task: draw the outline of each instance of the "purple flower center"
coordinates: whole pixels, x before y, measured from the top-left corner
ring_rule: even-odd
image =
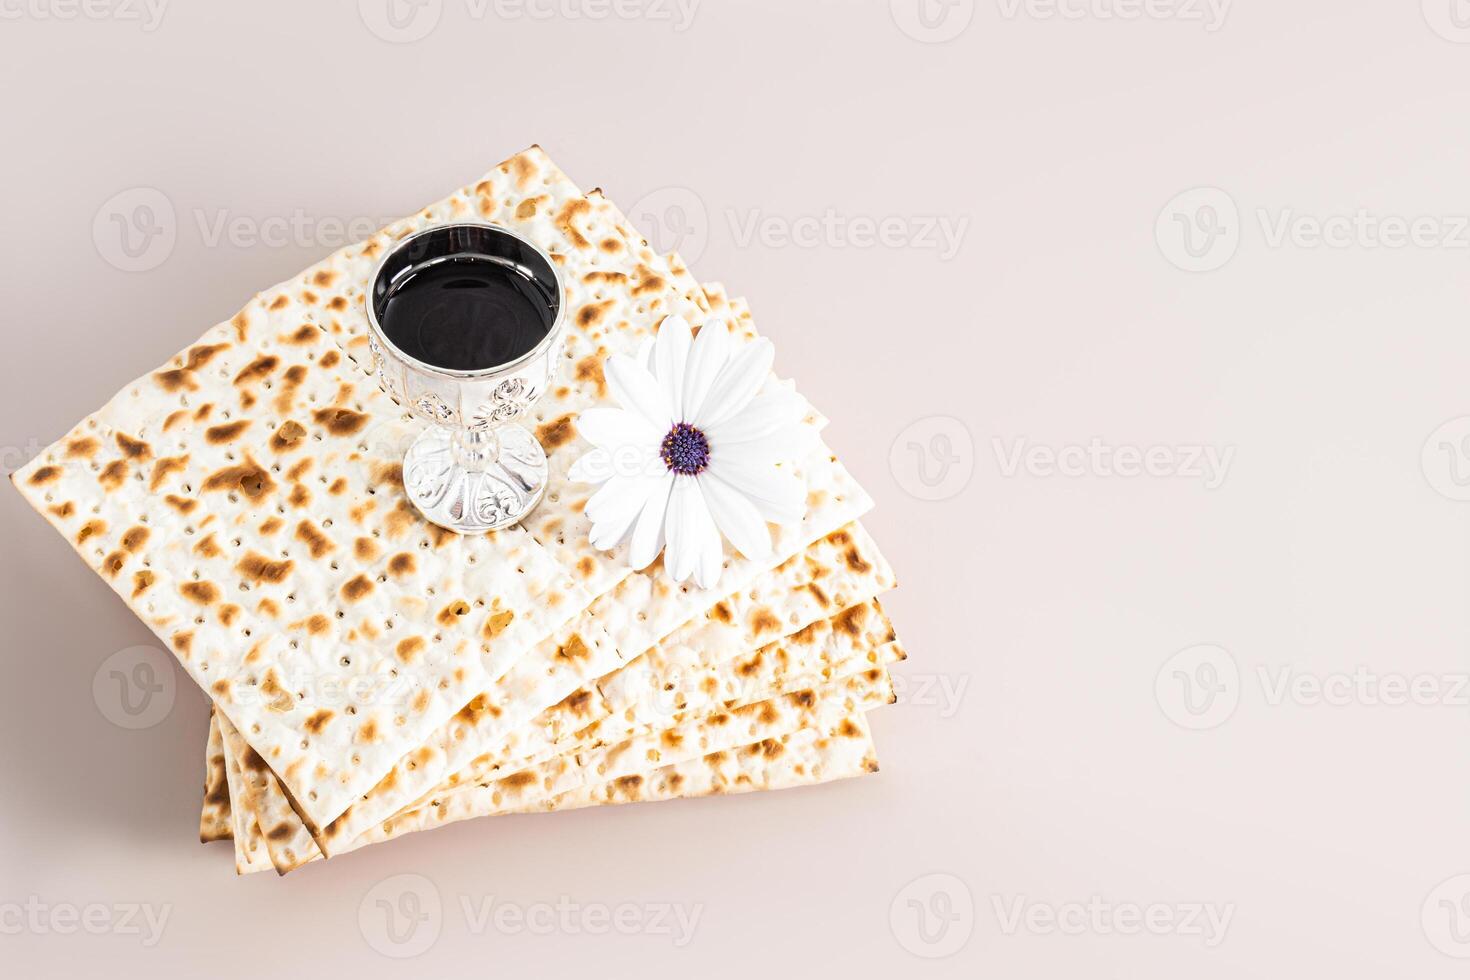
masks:
[[[710,458],[710,449],[708,440],[704,433],[688,423],[681,422],[675,424],[663,440],[660,451],[661,458],[671,472],[681,475],[696,475],[708,467]]]

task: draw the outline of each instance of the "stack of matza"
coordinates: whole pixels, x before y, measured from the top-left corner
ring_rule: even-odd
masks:
[[[158,635],[213,701],[200,838],[234,840],[237,871],[282,871],[417,830],[478,816],[801,786],[876,770],[865,711],[894,700],[886,666],[905,656],[876,597],[895,585],[891,571],[858,519],[872,503],[824,445],[804,463],[809,505],[801,525],[773,531],[774,555],[762,564],[728,553],[718,589],[673,585],[660,564],[632,573],[622,552],[593,550],[582,509],[592,489],[566,480],[569,464],[588,448],[575,429],[579,411],[608,399],[601,366],[611,353],[633,353],[668,314],[722,319],[738,343],[757,337],[748,308],[718,287],[697,284],[677,256],[658,256],[600,192],[585,195],[536,147],[501,164],[483,179],[265,292],[156,371],[136,381],[14,476],[18,488]],[[403,496],[399,460],[418,427],[370,378],[363,291],[374,263],[395,240],[432,223],[482,219],[515,229],[554,258],[568,287],[567,359],[531,421],[550,458],[552,487],[523,526],[480,537],[461,537],[427,524]]]

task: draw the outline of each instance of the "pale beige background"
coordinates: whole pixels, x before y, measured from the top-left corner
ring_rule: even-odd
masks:
[[[128,731],[92,680],[110,656],[152,638],[13,492],[0,493],[5,654],[0,696],[0,970],[12,975],[227,976],[429,975],[1147,977],[1462,976],[1470,942],[1468,713],[1470,478],[1469,189],[1470,3],[1151,0],[958,0],[843,2],[703,0],[685,24],[674,1],[627,0],[601,20],[597,0],[429,1],[400,20],[420,41],[389,40],[384,0],[169,1],[156,22],[140,0],[0,0],[0,110],[4,359],[0,430],[7,471],[249,297],[341,244],[342,224],[410,212],[536,140],[584,187],[604,186],[658,242],[690,252],[696,273],[748,297],[788,374],[834,419],[828,436],[880,503],[870,522],[904,580],[889,604],[913,655],[901,669],[908,702],[875,715],[881,774],[812,791],[464,824],[277,878],[234,879],[226,849],[195,843],[206,702],[186,682],[158,724]],[[701,907],[694,937],[501,930],[469,916],[488,899],[522,909],[561,899],[585,913],[629,902]],[[359,928],[403,874],[422,875],[443,905],[421,958],[399,963]],[[107,911],[95,936],[16,919],[32,896],[49,910],[133,903],[171,909],[161,939],[149,948]],[[1153,475],[1119,476],[1104,456],[1120,448],[1153,449]],[[166,232],[126,251],[113,219]],[[1194,904],[1230,915],[1223,936],[1190,919]],[[886,243],[866,240],[862,223],[890,219]],[[1341,232],[1331,246],[1311,236],[1313,222]],[[1385,245],[1415,219],[1418,241]]]

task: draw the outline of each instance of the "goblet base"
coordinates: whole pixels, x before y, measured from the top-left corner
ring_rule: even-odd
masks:
[[[481,437],[489,448],[482,462],[472,468],[464,465],[466,432],[436,425],[423,431],[406,453],[403,466],[405,493],[428,521],[459,534],[479,534],[516,524],[539,503],[548,483],[548,464],[543,448],[530,432],[520,425],[504,425]]]

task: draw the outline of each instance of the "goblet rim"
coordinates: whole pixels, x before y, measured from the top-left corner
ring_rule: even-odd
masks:
[[[515,230],[492,222],[458,221],[432,225],[412,233],[396,241],[375,264],[368,278],[363,300],[372,337],[387,353],[412,368],[436,377],[459,381],[485,380],[515,373],[546,355],[558,341],[565,327],[567,307],[564,283],[560,270],[549,253]],[[543,259],[552,274],[557,300],[556,314],[545,336],[535,347],[511,361],[485,368],[465,370],[444,368],[421,360],[406,353],[389,339],[379,322],[375,307],[374,296],[380,273],[391,259],[415,240],[430,234],[443,232],[455,228],[490,229],[519,241]]]

